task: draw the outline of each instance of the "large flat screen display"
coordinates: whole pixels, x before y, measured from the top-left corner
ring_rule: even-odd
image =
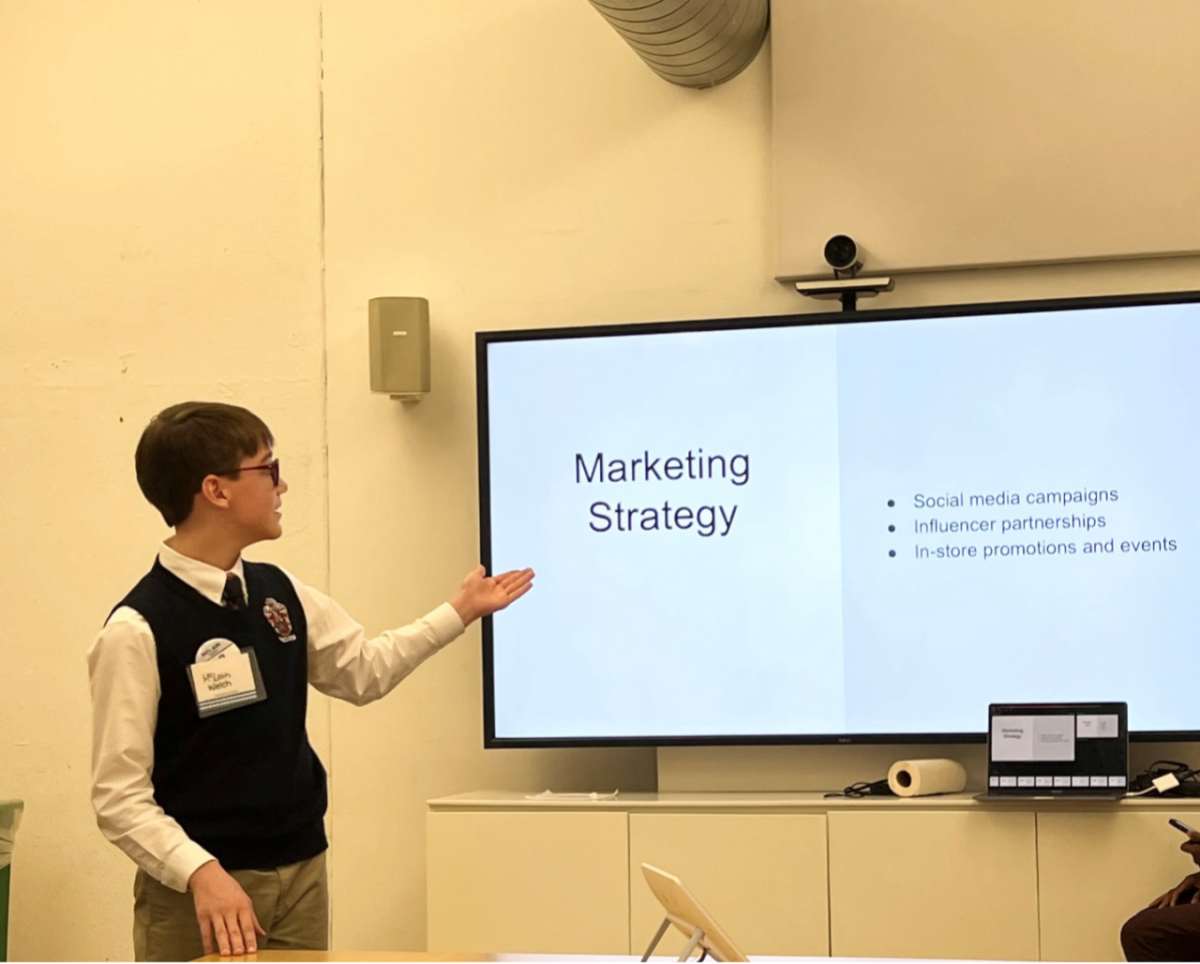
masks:
[[[1133,739],[1197,738],[1200,706],[1187,684],[1200,657],[1200,293],[1139,298],[480,333],[477,344],[483,556],[491,571],[532,565],[538,577],[532,594],[484,624],[485,743],[490,746],[744,743],[984,741],[990,702],[1125,701]]]

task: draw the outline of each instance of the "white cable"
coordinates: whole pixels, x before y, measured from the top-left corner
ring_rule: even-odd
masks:
[[[1180,785],[1180,781],[1176,775],[1172,773],[1168,773],[1152,780],[1152,785],[1140,791],[1127,793],[1125,797],[1138,797],[1156,791],[1164,795],[1169,791]]]

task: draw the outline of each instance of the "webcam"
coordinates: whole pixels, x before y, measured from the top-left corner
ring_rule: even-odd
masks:
[[[796,291],[803,295],[819,299],[839,299],[844,310],[856,310],[858,296],[868,297],[894,289],[894,281],[890,276],[860,277],[859,273],[863,266],[863,254],[856,241],[847,234],[838,234],[830,238],[825,244],[823,251],[824,258],[833,270],[833,278],[798,281],[794,282]]]
[[[859,256],[858,246],[849,235],[835,235],[826,242],[824,249],[824,257],[826,261],[834,270],[836,276],[847,274],[853,277],[863,266]]]

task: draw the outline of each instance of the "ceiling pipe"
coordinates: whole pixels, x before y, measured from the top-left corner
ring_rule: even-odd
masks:
[[[769,0],[588,0],[659,77],[677,85],[695,88],[710,88],[730,80],[754,60],[767,34],[769,18]]]

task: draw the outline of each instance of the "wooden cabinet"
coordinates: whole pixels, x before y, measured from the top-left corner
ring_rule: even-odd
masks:
[[[1118,936],[1123,922],[1196,869],[1190,857],[1176,849],[1186,838],[1166,824],[1168,816],[1180,815],[1188,824],[1199,825],[1193,803],[1181,801],[1184,805],[1167,812],[1130,812],[1113,810],[1088,813],[1037,813],[1039,898],[1041,913],[1041,951],[1043,959],[1059,961],[1099,961],[1124,959]]]
[[[829,955],[826,820],[821,814],[632,814],[629,819],[630,848],[629,873],[631,953],[642,954],[663,918],[663,910],[646,886],[640,866],[645,861],[678,876],[746,955],[821,956]],[[687,940],[673,928],[655,953],[678,956]]]
[[[959,811],[941,812],[832,812],[828,814],[831,943],[833,956],[1018,960],[1038,960],[1037,848],[1034,812]]]
[[[521,794],[478,792],[429,802],[427,855],[429,944],[431,951],[640,955],[663,918],[642,877],[640,864],[647,861],[679,877],[747,955],[1037,960],[1120,960],[1119,930],[1123,921],[1196,868],[1177,848],[1184,838],[1165,823],[1173,815],[1200,827],[1200,802],[1156,800],[1073,806],[1062,801],[983,804],[966,794],[906,800],[827,800],[820,794],[622,794],[618,801],[526,801]],[[679,953],[683,940],[669,932],[659,953]]]
[[[629,942],[628,819],[626,813],[507,813],[430,813],[427,818],[428,947],[433,951],[583,954],[628,954]]]

